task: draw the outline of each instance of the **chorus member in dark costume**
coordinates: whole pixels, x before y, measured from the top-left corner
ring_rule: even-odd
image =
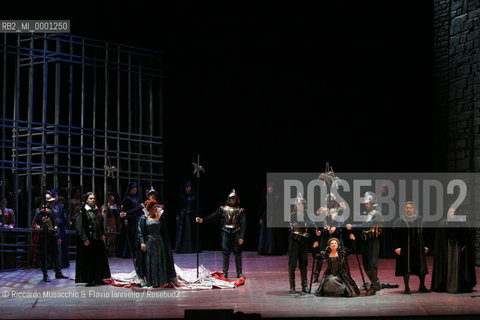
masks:
[[[140,217],[138,224],[138,237],[140,248],[137,252],[137,262],[136,271],[140,278],[144,279],[147,286],[156,287],[161,287],[166,285],[170,282],[178,286],[173,257],[167,230],[166,221],[163,215],[163,208],[154,200],[146,200],[146,209],[149,215]]]
[[[122,212],[120,212],[121,227],[118,252],[118,256],[122,258],[131,258],[130,249],[135,256],[136,248],[136,239],[138,219],[143,213],[144,205],[138,192],[138,185],[133,181],[129,186],[122,203]]]
[[[335,238],[339,240],[339,248],[343,249],[344,247],[342,235],[342,227],[344,222],[343,217],[343,211],[346,206],[344,202],[338,203],[334,194],[330,193],[326,195],[325,200],[326,207],[322,207],[317,210],[317,214],[319,215],[323,213],[325,214],[325,218],[321,224],[320,229],[319,227],[321,233],[319,241],[319,248],[325,248],[329,239],[331,238]],[[312,282],[314,283],[318,282],[319,275],[322,268],[323,259],[317,259],[315,264],[315,268],[313,274],[313,278]]]
[[[175,253],[191,253],[196,252],[196,248],[195,241],[196,237],[195,230],[195,221],[196,213],[195,209],[196,201],[196,194],[190,181],[187,181],[181,188],[178,199],[178,209],[176,218],[177,224],[176,240]]]
[[[365,194],[363,203],[367,211],[365,221],[361,224],[357,224],[353,225],[349,224],[346,225],[347,229],[357,228],[361,228],[362,250],[362,259],[364,270],[371,282],[370,288],[367,291],[367,295],[375,295],[378,290],[380,290],[380,284],[378,280],[378,271],[379,251],[380,245],[379,238],[381,231],[382,216],[381,212],[377,207],[377,198],[374,192],[366,192]]]
[[[77,215],[81,208],[82,196],[81,188],[80,187],[76,187],[72,190],[71,197],[69,205],[71,224],[71,229],[75,229],[76,220],[75,220]]]
[[[318,296],[341,297],[352,297],[360,295],[360,291],[350,274],[347,261],[349,255],[351,251],[344,248],[339,248],[340,240],[334,237],[333,237],[328,240],[328,246],[326,251],[319,251],[318,242],[314,244],[315,249],[314,254],[317,259],[327,260],[327,267],[324,273],[319,286],[315,293]]]
[[[119,215],[115,197],[114,193],[109,192],[107,199],[107,204],[104,204],[101,208],[102,216],[105,217],[106,225],[106,230],[108,234],[106,247],[109,248],[115,247],[116,241],[117,239],[115,233],[117,232],[118,228]]]
[[[55,274],[55,279],[63,279],[68,278],[62,274],[60,266],[60,259],[58,250],[58,246],[62,242],[58,235],[58,225],[56,216],[52,209],[53,204],[55,200],[50,193],[45,195],[45,201],[51,205],[47,205],[37,212],[34,218],[34,228],[43,230],[40,233],[38,242],[39,246],[39,250],[38,254],[43,275],[43,281],[50,282],[47,271],[47,266],[49,258],[51,259]]]
[[[417,215],[414,205],[412,201],[408,201],[405,206],[405,213],[394,223],[394,232],[396,260],[395,275],[404,277],[405,287],[405,294],[410,294],[409,281],[410,275],[415,275],[419,277],[420,283],[419,292],[429,292],[425,285],[425,276],[428,272],[425,255],[428,251],[428,248],[424,246],[423,225],[423,221],[421,217]]]
[[[280,203],[279,197],[275,189],[275,185],[273,182],[269,182],[267,186],[266,194],[263,196],[259,222],[260,226],[259,238],[258,253],[264,255],[281,255],[287,252],[287,239],[286,235],[287,230],[283,228],[273,228],[268,226],[267,220],[269,216],[274,216],[280,214]]]
[[[222,228],[222,242],[223,264],[223,274],[225,278],[228,278],[229,263],[229,257],[232,251],[235,257],[237,278],[245,278],[242,272],[242,252],[246,227],[246,214],[244,209],[239,206],[240,199],[233,189],[229,195],[225,205],[220,207],[212,214],[204,218],[196,217],[196,221],[199,223],[208,223],[214,221],[221,220]]]
[[[58,233],[60,240],[61,238],[61,243],[59,247],[59,252],[61,264],[61,268],[68,268],[70,264],[69,261],[69,256],[68,247],[69,243],[67,234],[67,230],[70,223],[67,218],[65,209],[64,204],[59,202],[59,194],[57,189],[51,189],[50,192],[55,200],[53,203],[52,210],[55,215],[56,215],[58,227]]]
[[[431,290],[437,292],[462,293],[471,292],[477,283],[475,269],[475,253],[474,244],[472,240],[473,230],[464,223],[444,220],[442,224],[436,231],[434,247],[434,260],[432,276]],[[452,221],[456,214],[456,210],[450,207],[448,214]]]
[[[102,284],[104,279],[111,278],[110,270],[105,248],[105,238],[103,222],[103,218],[96,204],[96,200],[95,196],[92,192],[88,192],[85,196],[85,203],[78,214],[76,226],[77,236],[77,253],[75,283],[87,283],[87,286],[92,286],[96,284]]]
[[[300,271],[301,279],[302,293],[308,293],[307,282],[308,253],[310,245],[309,239],[310,235],[309,228],[314,228],[318,237],[320,233],[315,223],[308,217],[306,210],[306,202],[302,195],[298,194],[296,199],[294,211],[290,214],[290,227],[289,244],[288,259],[290,290],[291,295],[295,293],[295,270],[298,264]]]

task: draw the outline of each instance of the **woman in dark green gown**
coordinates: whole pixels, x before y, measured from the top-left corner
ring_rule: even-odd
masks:
[[[171,282],[175,285],[178,285],[174,264],[172,252],[162,208],[158,206],[156,200],[148,200],[146,203],[146,208],[148,212],[148,216],[142,216],[138,223],[138,238],[140,245],[140,249],[137,258],[137,272],[139,276],[145,280],[147,286],[156,287],[161,287],[165,286]]]

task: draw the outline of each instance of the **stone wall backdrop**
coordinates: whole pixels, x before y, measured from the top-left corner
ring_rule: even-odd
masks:
[[[479,172],[480,168],[480,0],[434,0],[434,36],[433,47],[434,51],[433,90],[434,104],[437,112],[433,117],[438,135],[436,139],[435,169],[442,172]],[[476,262],[480,267],[480,229],[476,229]],[[475,203],[473,207],[480,208],[480,188],[477,188]],[[480,212],[475,212],[478,226],[480,223]]]

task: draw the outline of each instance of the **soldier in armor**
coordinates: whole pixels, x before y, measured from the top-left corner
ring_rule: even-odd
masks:
[[[346,206],[344,202],[338,203],[334,194],[330,193],[326,195],[325,200],[326,207],[320,207],[317,211],[318,216],[323,213],[326,215],[324,219],[320,228],[320,234],[319,246],[320,250],[324,250],[326,248],[328,240],[331,238],[339,239],[339,249],[344,249],[344,245],[342,235],[343,216],[343,211]],[[313,274],[313,281],[314,283],[318,282],[319,275],[322,268],[322,263],[323,259],[317,259],[315,264],[315,268]]]
[[[223,276],[228,279],[229,261],[230,252],[233,252],[236,264],[237,278],[246,278],[242,273],[242,250],[246,228],[246,219],[245,210],[239,207],[240,200],[234,189],[229,195],[227,200],[226,205],[220,207],[212,214],[203,218],[196,217],[196,222],[201,223],[208,223],[214,221],[221,220],[222,226],[222,242],[223,264]]]
[[[43,281],[50,282],[47,271],[48,258],[50,255],[53,265],[56,279],[66,279],[67,277],[62,274],[60,266],[60,260],[58,247],[61,243],[58,233],[58,227],[57,218],[52,208],[52,206],[55,201],[54,197],[51,194],[47,193],[45,199],[48,204],[43,207],[43,209],[37,212],[34,218],[34,227],[42,230],[39,237],[39,257],[41,261],[41,266],[43,274]]]
[[[295,294],[295,270],[298,262],[301,277],[302,293],[308,293],[307,282],[308,251],[309,247],[309,228],[314,227],[318,237],[320,234],[317,227],[314,222],[310,219],[306,213],[306,202],[300,193],[297,196],[295,204],[295,209],[290,216],[290,228],[288,258],[290,290],[290,294]]]
[[[371,285],[366,295],[375,295],[380,288],[380,285],[378,279],[378,265],[380,244],[379,239],[381,231],[382,216],[381,212],[377,207],[377,198],[375,193],[371,192],[366,192],[365,194],[363,203],[367,211],[367,219],[361,224],[347,224],[346,227],[349,231],[353,228],[361,228],[362,250],[362,258],[364,270],[371,282]]]

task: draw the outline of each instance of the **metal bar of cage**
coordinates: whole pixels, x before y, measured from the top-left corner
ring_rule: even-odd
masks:
[[[96,196],[106,204],[109,191],[114,190],[120,195],[122,188],[135,177],[141,191],[141,185],[158,183],[159,193],[163,193],[164,176],[163,172],[164,158],[163,154],[162,101],[163,57],[161,52],[70,35],[72,34],[25,34],[4,34],[3,43],[0,50],[3,54],[2,105],[1,137],[2,153],[0,168],[2,174],[1,199],[9,198],[16,213],[14,232],[18,245],[5,242],[5,228],[0,228],[0,268],[5,271],[6,255],[14,253],[10,248],[17,248],[22,255],[26,253],[29,266],[31,262],[31,237],[33,229],[20,233],[21,228],[27,229],[32,227],[33,198],[39,198],[45,204],[45,191],[53,187],[67,192],[68,219],[74,218],[70,205],[74,185],[80,186],[82,195],[86,190],[102,193],[104,197]],[[104,168],[115,166],[118,170],[111,180]],[[5,225],[5,215],[1,216],[0,222]]]

